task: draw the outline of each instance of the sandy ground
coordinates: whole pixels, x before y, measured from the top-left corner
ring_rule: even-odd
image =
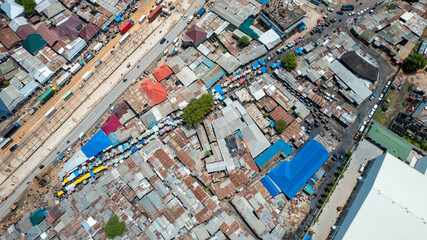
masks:
[[[302,5],[301,8],[305,10],[308,16],[304,21],[304,22],[307,26],[307,28],[301,32],[296,33],[286,40],[282,46],[280,47],[284,47],[287,43],[291,42],[300,37],[303,37],[305,35],[309,35],[312,28],[313,29],[317,24],[317,19],[321,18],[324,16],[322,14],[317,11],[306,5]]]
[[[15,183],[22,181],[34,168],[37,168],[41,161],[49,155],[51,151],[70,131],[77,126],[79,120],[84,119],[86,115],[90,112],[97,102],[101,100],[121,79],[122,74],[124,74],[129,70],[126,66],[126,64],[123,64],[115,70],[110,77],[103,82],[90,96],[87,100],[80,105],[68,119],[62,125],[56,132],[51,135],[47,141],[22,165],[16,170],[13,176],[15,185],[19,185]],[[126,59],[126,62],[137,62],[150,50],[152,45],[158,42],[168,31],[171,26],[183,16],[179,13],[174,13],[164,21],[157,21],[157,20],[150,24],[154,29],[158,27],[156,31],[161,30],[163,34],[154,34],[149,36],[141,46]],[[11,177],[0,186],[0,196],[6,196],[13,192],[15,187],[11,185],[12,178]],[[63,100],[59,98],[63,95],[58,94],[46,104],[49,107],[42,107],[47,110],[51,106],[55,106],[55,103]],[[90,64],[85,66],[74,79],[77,79],[94,65]],[[38,111],[38,114],[32,119],[43,119],[45,111]],[[28,127],[22,127],[20,130],[20,134],[31,131]],[[141,12],[140,14],[132,17],[136,22],[142,14]],[[191,5],[186,1],[181,5],[188,7]],[[109,52],[111,48],[103,47],[104,52]],[[32,123],[31,125],[40,124],[40,120]],[[132,32],[140,28],[134,27],[133,26]],[[77,83],[72,86],[75,88],[80,84]],[[185,11],[181,8],[180,8],[180,13]],[[120,39],[116,37],[114,40],[118,41]],[[3,179],[4,182],[4,176],[0,175]]]

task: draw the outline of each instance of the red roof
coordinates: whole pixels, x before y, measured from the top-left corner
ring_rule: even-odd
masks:
[[[79,34],[79,36],[85,40],[87,42],[91,39],[99,32],[100,28],[95,25],[91,23],[88,23]]]
[[[42,24],[38,27],[36,32],[40,34],[45,41],[52,47],[59,39],[59,37],[56,31],[50,29],[44,24]]]
[[[156,80],[160,82],[161,81],[171,75],[173,72],[167,65],[165,62],[164,64],[159,67],[159,68],[152,72],[152,73],[156,79]]]
[[[101,126],[101,130],[105,133],[105,135],[111,134],[109,133],[116,131],[117,128],[122,125],[115,115],[111,115],[107,121]]]
[[[185,34],[182,38],[183,41],[188,42],[192,42],[195,46],[199,46],[197,45],[206,38],[207,34],[204,30],[196,25],[193,25]]]
[[[36,31],[32,28],[30,24],[27,24],[19,26],[17,30],[16,29],[16,33],[22,40],[26,40],[28,36],[29,36],[35,33]]]
[[[160,103],[167,99],[168,94],[165,89],[164,89],[160,83],[153,83],[152,79],[148,78],[141,82],[141,83],[139,87],[138,87],[144,96],[147,100],[150,106],[151,107]]]

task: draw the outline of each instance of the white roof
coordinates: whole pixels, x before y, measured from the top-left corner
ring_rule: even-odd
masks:
[[[271,29],[260,35],[260,36],[258,40],[266,46],[269,50],[273,48],[282,41],[279,35],[272,29]]]
[[[15,33],[19,27],[20,26],[27,24],[28,24],[28,22],[26,18],[22,16],[14,18],[9,24],[9,26]]]
[[[87,156],[80,150],[70,158],[64,165],[62,169],[58,174],[59,177],[63,177],[65,176],[65,172],[71,173],[73,171],[79,166],[84,163],[88,160]]]
[[[330,69],[353,91],[362,99],[362,101],[369,97],[372,93],[365,85],[363,81],[354,75],[351,71],[346,68],[337,60],[336,60],[329,64]]]
[[[1,91],[0,92],[0,99],[3,101],[7,108],[11,111],[16,108],[17,105],[23,100],[24,100],[24,97],[16,87],[12,85],[9,85],[11,86],[5,88]]]
[[[78,37],[72,42],[66,46],[67,52],[66,52],[62,55],[68,60],[70,60],[78,53],[87,45],[85,41],[82,38]]]
[[[255,158],[270,146],[269,142],[259,128],[254,124],[249,124],[249,125],[241,130],[241,133],[252,157]]]
[[[226,165],[224,161],[219,161],[221,162],[215,162],[207,164],[206,165],[206,169],[208,173],[220,171],[224,171],[226,169]]]
[[[422,236],[427,236],[427,176],[421,173],[390,154],[386,153],[378,157],[374,161],[364,182],[341,227],[339,227],[335,239],[386,239],[391,240],[396,239],[418,239]]]
[[[6,14],[12,20],[23,13],[24,9],[25,8],[18,4],[13,0],[6,0],[2,5],[1,3],[1,8]]]
[[[406,22],[407,21],[411,19],[413,16],[414,18],[414,14],[413,14],[409,12],[406,12],[400,16],[401,19]]]
[[[187,67],[184,67],[181,71],[176,74],[176,76],[186,87],[188,86],[196,80],[197,80],[197,77],[191,69]]]

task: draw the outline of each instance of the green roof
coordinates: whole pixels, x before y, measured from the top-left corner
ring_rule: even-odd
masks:
[[[35,33],[31,35],[25,40],[21,43],[24,48],[29,52],[34,55],[38,50],[42,48],[47,44],[45,40],[37,33]]]
[[[259,38],[259,35],[256,33],[250,28],[252,24],[253,24],[255,20],[252,18],[248,18],[244,23],[243,22],[239,28],[240,30],[252,38],[256,40],[260,39]]]
[[[38,210],[29,216],[29,218],[33,226],[35,226],[40,223],[40,222],[44,220],[45,217],[42,209],[40,207]]]
[[[383,126],[375,122],[367,134],[367,137],[387,150],[387,152],[398,158],[405,161],[408,157],[412,149],[411,145],[401,138],[399,137]]]

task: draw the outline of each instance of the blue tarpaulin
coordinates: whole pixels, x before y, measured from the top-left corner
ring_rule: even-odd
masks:
[[[267,70],[268,69],[264,66],[260,69],[262,73],[265,73]]]
[[[280,68],[284,67],[283,66],[281,62],[277,62],[279,63],[276,63],[276,67],[280,69]]]
[[[220,94],[221,95],[225,94],[224,93],[222,89],[222,85],[221,84],[219,85],[214,88],[216,92]]]
[[[262,167],[275,156],[280,152],[280,151],[287,156],[291,153],[293,152],[293,151],[292,147],[281,139],[278,140],[259,156],[255,159],[255,163],[261,168]]]
[[[105,32],[110,28],[108,26],[104,28],[103,31]]]
[[[302,22],[296,26],[298,27],[297,28],[301,30],[302,30],[308,26],[303,22]]]
[[[120,22],[122,19],[122,13],[121,13],[113,20],[116,22]]]
[[[132,154],[138,151],[138,148],[136,147],[134,147],[131,151]]]
[[[90,158],[109,147],[113,145],[112,144],[109,139],[102,130],[99,130],[81,149],[82,152],[89,158]]]
[[[329,158],[329,154],[325,148],[320,143],[315,140],[311,140],[291,161],[282,162],[275,168],[270,171],[267,176],[274,182],[273,186],[276,186],[291,200],[295,195],[314,174],[324,163]],[[270,184],[266,187],[272,188],[271,185],[267,180],[264,180],[263,184]],[[269,191],[270,192],[277,195],[275,190]]]
[[[272,69],[276,68],[276,64],[274,63],[272,63],[271,66]]]
[[[257,69],[259,65],[260,67],[260,63],[257,61],[258,62],[254,62],[252,65],[252,67],[256,69],[256,67]]]
[[[108,137],[113,146],[118,146],[116,145],[120,144],[120,140],[118,138],[116,133],[114,132],[113,132],[109,134]]]
[[[256,0],[262,4],[264,4],[268,3],[269,0]]]
[[[258,60],[259,64],[264,65],[266,63],[262,60],[264,59],[260,59]]]

